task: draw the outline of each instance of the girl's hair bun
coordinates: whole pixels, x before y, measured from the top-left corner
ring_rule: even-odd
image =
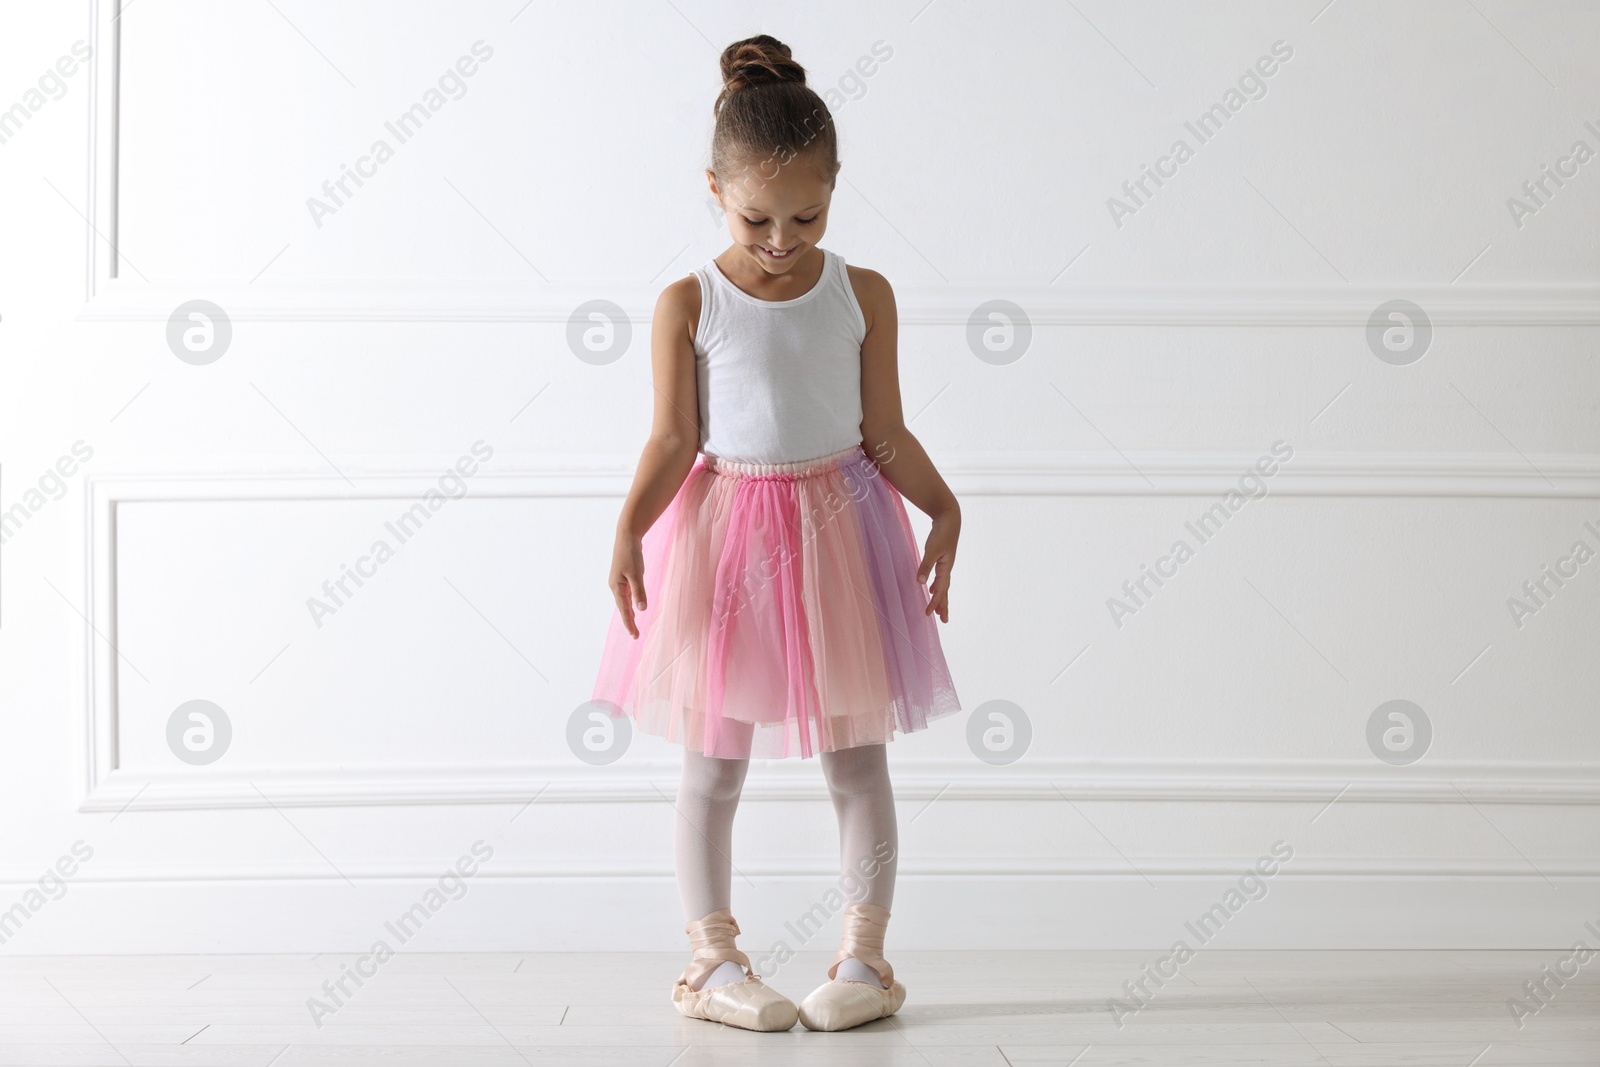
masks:
[[[759,35],[730,44],[721,54],[720,65],[724,86],[713,110],[719,111],[728,96],[742,89],[754,86],[781,83],[805,84],[805,69],[793,59],[790,47],[768,35]]]
[[[734,42],[723,51],[719,60],[724,85],[713,106],[715,118],[710,169],[719,180],[727,182],[752,169],[759,171],[758,184],[776,177],[776,169],[800,157],[830,182],[838,168],[836,128],[826,103],[806,82],[806,70],[792,58],[790,47],[770,36],[760,35]]]

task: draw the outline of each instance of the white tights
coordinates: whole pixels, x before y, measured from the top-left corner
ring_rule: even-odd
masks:
[[[819,757],[839,825],[843,887],[852,900],[891,908],[898,857],[897,823],[884,743],[824,752]],[[681,783],[676,805],[675,858],[677,878],[686,921],[693,921],[731,905],[731,848],[733,820],[749,765],[747,759],[719,759],[685,748]],[[722,983],[722,967],[703,982],[703,988]],[[840,977],[856,970],[841,964]],[[744,974],[735,964],[725,964],[738,974]]]

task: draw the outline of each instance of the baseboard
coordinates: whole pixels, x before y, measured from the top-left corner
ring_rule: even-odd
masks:
[[[1426,877],[1292,872],[1292,864],[1266,883],[1266,896],[1245,902],[1222,924],[1195,926],[1237,883],[1237,872],[1144,879],[1127,873],[1048,878],[981,877],[902,873],[894,899],[890,946],[898,951],[1127,949],[1164,953],[1179,939],[1195,949],[1490,949],[1565,947],[1584,935],[1585,921],[1600,922],[1594,868],[1581,876],[1556,872],[1550,884],[1532,873],[1494,877]],[[74,882],[66,896],[46,903],[0,947],[6,954],[366,953],[381,939],[397,952],[683,951],[682,916],[670,877],[630,878],[475,877],[459,899],[447,900],[403,941],[393,925],[436,883],[412,878],[351,884],[334,879],[234,883]],[[736,882],[733,906],[744,934],[742,944],[757,963],[781,940],[793,952],[833,947],[838,935],[838,909],[828,898],[829,879],[791,877]]]

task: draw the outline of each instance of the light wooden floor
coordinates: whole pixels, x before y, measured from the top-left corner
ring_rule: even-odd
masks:
[[[1593,961],[1519,1030],[1505,1003],[1562,952],[1202,952],[1119,1030],[1106,1003],[1156,952],[999,953],[901,952],[892,959],[910,994],[899,1016],[844,1033],[755,1034],[679,1017],[670,1005],[667,990],[684,962],[678,955],[436,955],[401,953],[381,967],[319,1028],[306,1005],[352,956],[0,957],[0,1064],[233,1065],[256,1067],[577,1064],[649,1067],[764,1064],[1021,1065],[1396,1065],[1600,1064],[1600,958]],[[827,955],[803,953],[769,983],[797,1001],[821,978]]]

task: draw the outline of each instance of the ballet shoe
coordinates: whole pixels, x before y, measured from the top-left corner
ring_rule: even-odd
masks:
[[[888,988],[880,988],[859,980],[830,980],[813,991],[798,1005],[798,1018],[807,1029],[815,1031],[836,1031],[848,1029],[894,1014],[904,1003],[906,991],[902,983],[893,980]]]
[[[750,974],[744,979],[696,992],[680,979],[673,987],[673,1003],[683,1015],[759,1032],[787,1031],[793,1027],[799,1017],[796,1005],[786,997],[764,984],[758,975]]]
[[[806,1028],[815,1031],[835,1031],[847,1029],[894,1014],[904,1004],[906,989],[893,975],[893,969],[882,956],[883,937],[889,915],[887,910],[876,905],[860,903],[847,906],[841,947],[828,970],[829,981],[812,991],[798,1006],[798,1018]],[[839,980],[836,976],[840,963],[851,957],[870,967],[882,978],[883,988],[858,980]]]
[[[693,947],[693,959],[672,988],[672,1003],[682,1015],[755,1031],[770,1032],[790,1030],[798,1019],[798,1010],[792,1001],[764,984],[751,968],[749,958],[735,947],[734,938],[740,931],[728,908],[718,910],[685,926]],[[742,980],[698,991],[692,987],[726,961],[733,961],[744,969],[746,977]]]

